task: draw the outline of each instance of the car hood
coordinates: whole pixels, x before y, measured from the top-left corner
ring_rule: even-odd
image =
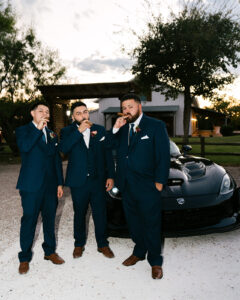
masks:
[[[185,196],[189,195],[193,196],[195,195],[218,194],[220,189],[220,188],[223,177],[226,172],[225,169],[209,160],[204,158],[192,156],[179,156],[179,157],[171,159],[171,164],[169,177],[168,182],[166,189],[167,195],[165,196],[171,197],[171,194],[175,196]]]

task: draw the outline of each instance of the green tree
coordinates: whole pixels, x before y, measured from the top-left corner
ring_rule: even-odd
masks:
[[[14,133],[15,127],[27,122],[24,118],[18,116],[16,109],[20,107],[27,106],[27,104],[20,104],[20,102],[32,102],[40,96],[37,85],[48,85],[55,84],[65,73],[65,67],[62,66],[56,52],[42,46],[41,42],[37,40],[36,36],[32,28],[28,28],[26,31],[17,29],[16,24],[17,20],[10,3],[4,8],[3,2],[0,0],[0,100],[1,104],[0,125],[2,128],[4,137],[15,154],[16,152],[16,145],[14,137]]]
[[[4,9],[3,4],[0,0],[0,95],[7,97],[11,100],[19,99],[32,100],[38,91],[37,86],[41,84],[54,84],[65,74],[65,68],[60,63],[58,57],[57,52],[43,47],[40,41],[38,41],[33,29],[29,28],[25,31],[18,30],[16,26],[16,17],[10,4]]]
[[[228,120],[229,120],[228,123],[230,123],[234,129],[239,130],[240,128],[240,100],[237,99],[231,96],[225,94],[213,97],[211,100],[212,103],[211,108],[218,112],[225,114]]]
[[[23,102],[18,100],[14,102],[6,98],[2,98],[0,102],[0,120],[1,120],[0,124],[3,130],[3,136],[12,151],[14,155],[18,155],[18,148],[16,144],[15,133],[15,128],[24,124],[25,124],[31,120],[30,112],[30,108],[33,103],[32,101]]]
[[[213,12],[209,12],[200,0],[194,5],[185,5],[183,10],[177,14],[172,13],[170,19],[166,23],[161,16],[155,18],[153,22],[148,25],[148,29],[146,33],[138,37],[139,45],[132,51],[132,55],[136,62],[132,68],[132,72],[145,88],[150,87],[157,91],[161,91],[169,100],[169,97],[176,98],[179,93],[184,93],[184,142],[188,143],[188,137],[191,109],[191,105],[195,96],[211,97],[214,93],[216,89],[219,89],[232,82],[234,77],[231,71],[231,67],[236,68],[240,60],[239,54],[240,48],[240,25],[234,18],[231,12],[224,10]]]

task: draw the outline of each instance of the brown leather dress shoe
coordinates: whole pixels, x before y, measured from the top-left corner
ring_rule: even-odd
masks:
[[[122,264],[125,266],[130,266],[134,265],[139,261],[145,260],[143,259],[142,259],[134,255],[132,255],[126,259]]]
[[[161,279],[163,276],[163,271],[161,266],[159,266],[155,265],[157,266],[152,266],[152,278],[155,279]]]
[[[19,269],[19,273],[22,274],[26,274],[29,270],[29,262],[20,262]]]
[[[98,252],[100,252],[105,256],[108,258],[113,258],[114,256],[114,254],[111,249],[107,246],[100,248],[98,248]]]
[[[75,247],[73,253],[73,258],[78,258],[82,256],[83,252],[85,249],[84,247],[80,246],[79,247]]]
[[[65,261],[56,253],[54,253],[48,256],[44,256],[45,261],[46,260],[50,260],[52,263],[56,264],[60,265],[58,264],[63,264]]]

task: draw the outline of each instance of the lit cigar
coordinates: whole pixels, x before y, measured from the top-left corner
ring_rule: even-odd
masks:
[[[128,118],[128,116],[123,114],[124,113],[117,113],[117,115],[124,118]]]
[[[93,124],[93,123],[87,120],[84,122],[90,126],[94,125]]]
[[[45,118],[41,120],[45,123],[46,123],[50,121],[49,119],[45,119]]]

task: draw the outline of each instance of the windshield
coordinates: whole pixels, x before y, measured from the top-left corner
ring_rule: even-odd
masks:
[[[177,145],[172,141],[170,141],[170,155],[176,157],[176,156],[180,156],[181,154],[179,149]]]

